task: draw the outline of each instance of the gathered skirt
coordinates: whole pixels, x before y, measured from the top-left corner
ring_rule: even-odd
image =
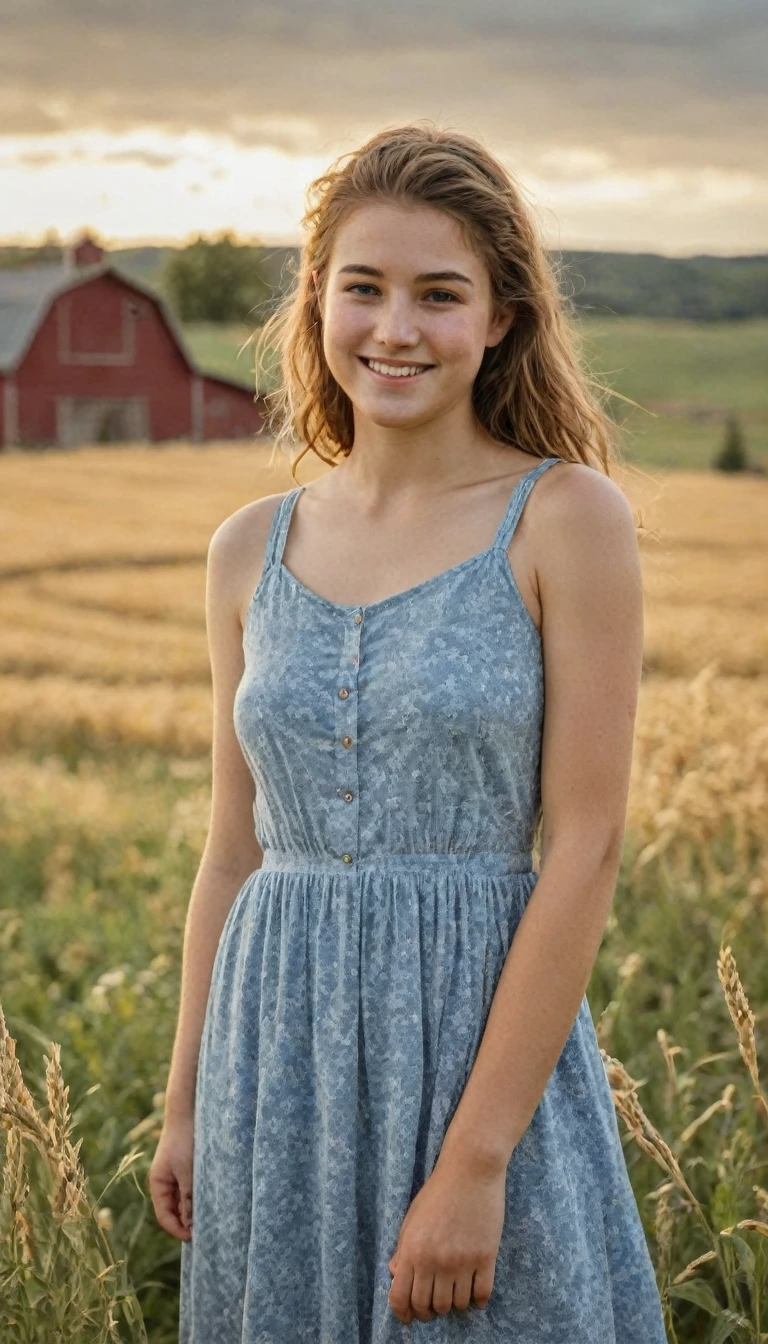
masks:
[[[408,1207],[434,1167],[448,1125],[468,1079],[507,952],[537,879],[536,872],[492,873],[472,863],[362,868],[353,878],[330,868],[258,869],[245,881],[229,913],[217,948],[199,1056],[195,1104],[192,1238],[182,1243],[180,1344],[393,1344],[414,1341],[529,1344],[666,1344],[658,1291],[640,1215],[630,1184],[612,1098],[586,996],[530,1124],[507,1166],[505,1216],[489,1302],[405,1326],[387,1302],[393,1276],[388,1267]]]

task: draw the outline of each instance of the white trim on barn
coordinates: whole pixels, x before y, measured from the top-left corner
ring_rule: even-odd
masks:
[[[204,380],[199,376],[193,375],[190,382],[191,398],[191,437],[193,442],[202,442],[204,434]]]
[[[2,442],[7,447],[17,444],[19,439],[18,396],[18,391],[15,380],[9,377],[4,380],[3,415],[3,435]]]
[[[61,297],[56,310],[57,322],[58,363],[64,365],[111,366],[129,366],[134,363],[136,354],[136,315],[132,308],[130,301],[123,297],[121,302],[122,350],[107,352],[78,352],[72,349],[71,326],[71,307],[72,301],[70,297]]]

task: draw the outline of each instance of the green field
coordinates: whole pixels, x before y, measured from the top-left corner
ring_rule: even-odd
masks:
[[[768,468],[768,320],[708,324],[637,318],[593,319],[583,319],[584,353],[591,375],[613,391],[640,404],[643,410],[634,410],[616,397],[611,399],[611,413],[626,429],[623,454],[627,461],[667,467],[708,468],[722,440],[724,418],[730,410],[739,413],[751,459]],[[193,352],[202,367],[250,383],[252,379],[253,356],[250,348],[240,350],[250,335],[246,325],[193,324],[184,329]]]
[[[643,411],[633,411],[615,398],[612,403],[613,415],[620,421],[628,414],[625,458],[653,466],[707,468],[721,443],[724,418],[730,410],[739,413],[751,458],[768,467],[768,321],[709,324],[630,318],[609,320],[587,320],[581,325],[593,375],[613,390],[643,406]]]
[[[249,329],[243,324],[222,325],[213,323],[189,323],[182,328],[193,355],[199,365],[207,371],[224,375],[246,383],[252,383],[253,356],[250,349],[240,349],[249,338]]]

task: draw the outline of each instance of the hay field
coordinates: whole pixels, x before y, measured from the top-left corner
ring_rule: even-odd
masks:
[[[207,750],[210,740],[209,674],[204,625],[205,550],[212,531],[224,517],[250,499],[291,487],[288,465],[272,464],[264,446],[209,445],[194,447],[88,449],[40,456],[15,455],[0,463],[5,502],[0,517],[4,540],[0,562],[0,742],[52,745],[70,732],[98,747],[136,743],[193,755]],[[647,533],[641,537],[646,597],[645,677],[639,728],[655,701],[688,703],[688,684],[702,669],[717,688],[739,679],[739,703],[764,696],[768,670],[768,535],[768,480],[700,472],[644,470],[625,465],[615,471]],[[319,471],[304,459],[298,479],[308,480]]]
[[[291,486],[287,465],[271,466],[264,446],[101,447],[1,459],[0,658],[0,956],[4,968],[0,997],[32,1087],[44,1088],[40,1052],[51,1038],[60,1042],[86,1171],[99,1192],[132,1150],[137,1181],[122,1178],[110,1187],[103,1219],[118,1254],[125,1254],[151,1340],[173,1344],[179,1249],[156,1226],[142,1184],[161,1122],[164,1084],[174,1025],[185,906],[205,837],[210,784],[210,692],[203,609],[205,552],[210,535],[223,518],[250,499]],[[768,1339],[768,1128],[716,968],[721,942],[731,945],[755,1021],[758,1066],[768,1075],[768,847],[768,478],[620,467],[616,473],[647,530],[641,540],[646,596],[646,644],[624,858],[617,896],[588,992],[602,1047],[639,1081],[640,1101],[686,1175],[685,1190],[622,1121],[630,1172],[662,1287],[670,1341],[705,1340],[729,1312],[746,1322],[718,1339]],[[298,479],[316,474],[304,458]]]

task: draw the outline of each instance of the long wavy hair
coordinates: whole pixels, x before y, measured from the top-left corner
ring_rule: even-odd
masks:
[[[428,205],[449,214],[486,264],[494,299],[500,308],[516,305],[514,322],[501,342],[485,352],[473,386],[473,405],[478,420],[492,438],[538,458],[551,455],[588,464],[610,475],[610,461],[618,459],[615,424],[604,409],[606,397],[620,395],[600,385],[588,372],[570,298],[561,292],[556,265],[549,258],[540,237],[535,217],[514,177],[479,141],[428,122],[381,130],[354,151],[342,155],[309,187],[302,225],[306,236],[293,282],[254,342],[257,378],[263,367],[276,384],[266,395],[266,431],[274,436],[275,451],[292,457],[290,473],[309,450],[328,465],[337,465],[352,450],[354,434],[353,405],[330,371],[323,352],[321,299],[335,237],[348,213],[365,202],[378,201]],[[318,270],[320,295],[311,279]]]

